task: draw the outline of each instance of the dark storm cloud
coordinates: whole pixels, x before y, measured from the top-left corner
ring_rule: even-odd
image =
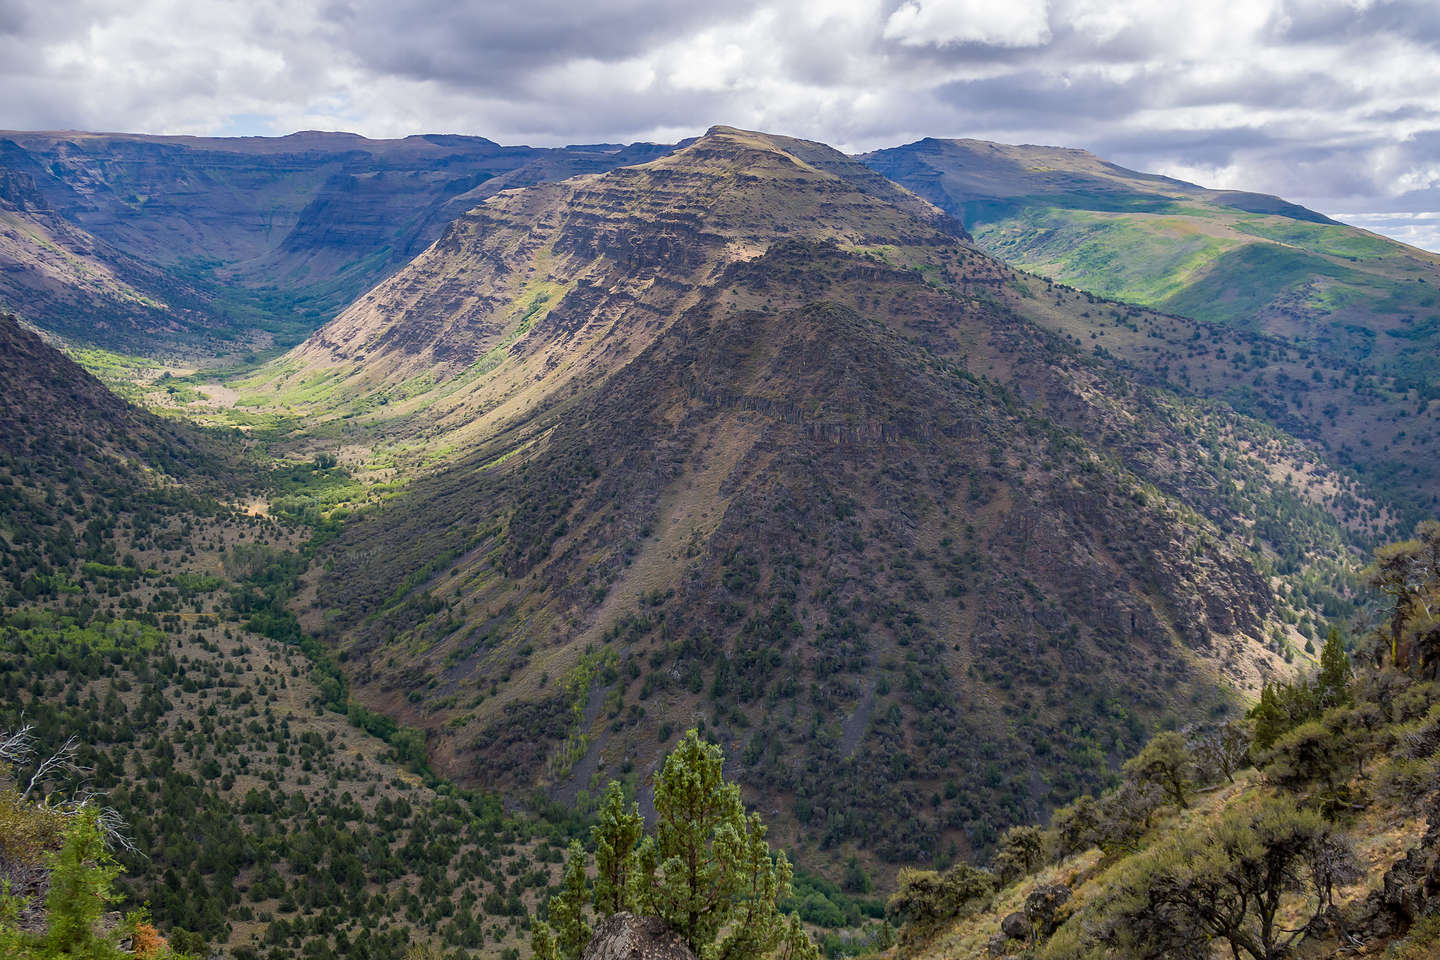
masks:
[[[654,45],[744,13],[755,4],[658,3],[653,0],[614,0],[608,3],[576,3],[571,0],[542,0],[456,3],[451,0],[419,0],[403,5],[384,0],[350,0],[327,7],[324,13],[349,49],[371,67],[418,79],[465,83],[496,83],[503,86],[531,71],[581,56],[609,63],[642,54]]]
[[[857,151],[929,136],[961,136],[1085,147],[1127,166],[1225,187],[1275,192],[1327,212],[1400,215],[1404,204],[1433,203],[1439,186],[1440,8],[1433,1],[1243,0],[1162,4],[1144,0],[752,0],[721,4],[676,3],[671,0],[533,0],[527,2],[411,0],[0,0],[0,126],[101,128],[194,133],[282,133],[301,128],[350,129],[379,137],[423,131],[478,133],[506,142],[673,140],[724,122],[806,136]]]
[[[971,120],[989,126],[1020,114],[1035,118],[1042,125],[1058,124],[1062,128],[1136,110],[1146,105],[1149,85],[1142,83],[1118,85],[1094,76],[1069,77],[1051,72],[1030,69],[998,76],[956,81],[939,87],[933,92],[937,99],[966,112]]]

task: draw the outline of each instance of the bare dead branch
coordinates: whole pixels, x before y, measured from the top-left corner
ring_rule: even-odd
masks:
[[[60,770],[78,770],[74,758],[78,748],[78,738],[72,734],[57,751],[40,763],[22,794],[21,799],[27,799],[35,788],[46,780],[49,775]]]
[[[0,733],[0,760],[12,764],[26,763],[35,753],[35,741],[33,735],[33,724],[26,724],[18,730]]]

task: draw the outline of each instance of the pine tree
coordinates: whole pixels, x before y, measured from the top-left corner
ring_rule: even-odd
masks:
[[[563,874],[560,893],[550,901],[549,918],[554,930],[556,949],[561,960],[578,960],[590,938],[592,931],[584,916],[585,907],[589,900],[586,888],[585,855],[579,841],[572,841],[569,848],[569,859]]]
[[[106,958],[121,956],[114,944],[96,935],[96,925],[107,906],[121,898],[113,889],[113,882],[121,870],[106,847],[96,811],[87,807],[76,816],[66,830],[62,849],[49,857],[50,887],[46,902],[49,926],[41,947],[41,955],[49,957],[86,958]]]
[[[599,822],[591,833],[597,849],[593,903],[599,916],[628,911],[657,917],[679,935],[701,960],[818,960],[818,951],[796,914],[782,915],[777,904],[792,892],[792,867],[783,853],[772,854],[760,816],[746,813],[737,786],[724,780],[722,749],[704,741],[693,728],[669,755],[655,781],[656,834],[642,838],[643,823],[635,803],[626,804],[622,787],[612,781],[604,798]],[[572,843],[560,891],[549,903],[549,924],[537,922],[532,927],[532,946],[536,960],[577,960],[592,935],[583,915],[586,898],[585,857],[578,843]]]
[[[1260,699],[1247,715],[1254,723],[1254,746],[1260,750],[1268,750],[1279,736],[1287,729],[1286,717],[1279,705],[1277,696],[1271,684],[1267,680],[1263,685]]]
[[[1352,699],[1349,688],[1352,670],[1350,661],[1340,637],[1338,629],[1331,626],[1320,659],[1320,670],[1316,682],[1316,692],[1320,707],[1324,709],[1349,704]]]
[[[635,885],[639,907],[667,923],[702,960],[752,960],[773,955],[799,960],[813,960],[819,953],[795,916],[781,915],[777,903],[791,894],[792,870],[783,852],[772,857],[759,815],[746,815],[737,786],[722,777],[723,753],[718,746],[703,741],[692,728],[668,757],[655,783],[656,834],[641,842],[637,857],[640,870]]]
[[[643,831],[643,821],[634,802],[626,809],[624,790],[618,782],[611,781],[604,797],[598,824],[592,828],[597,873],[594,883],[594,906],[598,916],[603,917],[632,909],[634,900],[633,886],[636,870],[636,848]]]
[[[531,938],[532,950],[532,960],[560,960],[557,944],[552,929],[546,922],[537,920],[532,923],[532,934]]]

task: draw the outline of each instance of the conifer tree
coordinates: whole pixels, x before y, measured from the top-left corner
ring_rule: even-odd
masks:
[[[1260,699],[1248,714],[1254,723],[1254,733],[1253,740],[1256,748],[1262,751],[1270,748],[1287,727],[1285,714],[1280,707],[1274,687],[1267,680],[1263,685]]]
[[[1055,811],[1050,828],[1053,835],[1056,854],[1062,859],[1098,844],[1101,837],[1101,810],[1096,800],[1091,795],[1082,795],[1070,804]]]
[[[535,921],[532,925],[531,932],[532,960],[560,960],[559,952],[553,932],[549,924],[543,921]]]
[[[722,777],[723,755],[720,747],[703,741],[692,728],[667,758],[655,784],[656,834],[643,840],[638,851],[637,903],[642,910],[665,921],[702,960],[751,960],[774,955],[801,960],[819,956],[796,916],[781,914],[777,904],[791,893],[792,869],[783,852],[772,856],[759,815],[746,815],[737,786]]]
[[[623,789],[617,781],[611,781],[604,797],[598,824],[592,828],[597,873],[594,883],[594,906],[598,916],[603,917],[632,909],[634,894],[631,888],[636,874],[636,848],[643,831],[643,821],[638,811],[638,805],[632,801],[627,811]]]
[[[1349,688],[1351,676],[1351,663],[1340,637],[1338,629],[1331,626],[1320,659],[1320,669],[1316,682],[1316,692],[1320,707],[1324,709],[1349,704],[1352,699]]]
[[[1214,939],[1227,943],[1231,956],[1263,960],[1282,960],[1331,905],[1333,888],[1358,876],[1354,855],[1342,836],[1315,811],[1303,809],[1293,798],[1280,797],[1255,806],[1239,806],[1225,811],[1213,824],[1202,824],[1152,848],[1123,864],[1112,880],[1110,916],[1098,925],[1110,956],[1209,957]],[[1278,909],[1283,900],[1288,904],[1289,917]]]
[[[572,841],[568,852],[569,858],[562,877],[560,893],[550,900],[549,918],[554,931],[555,946],[561,960],[578,960],[590,938],[592,931],[584,916],[586,905],[589,901],[586,888],[585,855],[579,841]]]
[[[623,789],[612,781],[605,795],[598,824],[591,830],[597,853],[593,902],[598,916],[628,911],[659,918],[683,939],[700,960],[818,960],[818,951],[796,914],[783,915],[778,906],[792,891],[792,868],[784,853],[771,853],[761,817],[745,812],[738,787],[722,777],[723,752],[691,729],[669,755],[655,781],[656,826],[654,836],[643,836],[643,822],[633,801],[627,810]],[[537,922],[532,926],[532,946],[536,960],[578,960],[592,933],[582,914],[586,902],[585,856],[578,843],[573,843],[559,893],[549,901],[549,924]]]
[[[1188,806],[1186,797],[1189,784],[1187,772],[1193,762],[1183,736],[1177,732],[1169,731],[1155,735],[1138,755],[1127,762],[1123,767],[1127,776],[1139,782],[1152,784],[1162,790],[1183,810]]]
[[[97,935],[96,926],[107,906],[121,898],[113,889],[113,882],[121,870],[106,847],[97,812],[87,806],[67,826],[63,847],[49,858],[50,887],[46,902],[49,927],[40,948],[40,954],[47,957],[88,958],[119,957],[120,953],[112,941]]]

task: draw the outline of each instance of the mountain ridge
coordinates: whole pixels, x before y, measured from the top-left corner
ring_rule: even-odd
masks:
[[[597,770],[626,769],[642,781],[669,730],[701,716],[723,734],[748,788],[781,807],[795,802],[797,746],[825,754],[798,816],[775,828],[807,849],[866,843],[859,825],[946,789],[939,757],[982,772],[997,754],[949,755],[983,748],[1028,758],[988,801],[957,793],[881,838],[870,855],[894,860],[947,844],[984,847],[1015,810],[1043,808],[1104,771],[1104,756],[1190,697],[1226,710],[1220,682],[1254,685],[1294,640],[1278,611],[1308,606],[1226,542],[1256,517],[1278,535],[1284,515],[1310,544],[1281,576],[1340,576],[1351,546],[1323,509],[1305,503],[1283,478],[1315,455],[1240,418],[1130,384],[1113,364],[1038,326],[1039,309],[1090,310],[1084,298],[1020,275],[971,247],[950,218],[902,193],[866,194],[869,177],[829,174],[776,139],[720,127],[690,146],[651,163],[498,195],[462,217],[423,255],[280,361],[233,385],[243,398],[286,397],[288,415],[335,425],[342,450],[398,438],[452,450],[413,474],[406,489],[348,525],[295,606],[304,626],[341,650],[359,698],[373,708],[430,730],[429,753],[447,774],[522,795],[538,784],[564,798],[590,791]],[[1140,713],[1109,714],[1078,688],[1069,707],[1040,692],[1062,678],[1125,672]],[[844,784],[887,779],[875,768],[900,745],[913,767],[889,793],[845,801]],[[1063,733],[1074,709],[1102,713],[1104,747]],[[974,714],[945,714],[943,737],[925,711],[960,696]],[[813,697],[814,726],[785,718],[786,703]],[[883,662],[886,692],[859,679]],[[1133,551],[1109,540],[1112,529],[1133,530]],[[1034,664],[1016,663],[1009,650],[1033,650]],[[1221,493],[1244,483],[1253,503]]]
[[[1440,499],[1437,477],[1414,466],[1436,454],[1430,402],[1440,394],[1440,381],[1427,358],[1437,347],[1440,328],[1440,256],[1347,226],[1275,198],[1214,191],[1117,167],[1080,150],[1017,147],[962,140],[929,140],[863,155],[864,160],[964,220],[982,248],[1015,266],[1099,296],[1269,338],[1276,344],[1308,354],[1304,367],[1266,376],[1264,363],[1233,372],[1252,382],[1239,397],[1234,380],[1225,389],[1233,401],[1326,446],[1334,458],[1359,471],[1405,513],[1407,526],[1434,511]],[[1071,333],[1107,340],[1106,347],[1142,364],[1149,361],[1101,326],[1082,324]],[[1192,363],[1172,344],[1166,366],[1182,367],[1186,385],[1210,379],[1206,362]],[[1328,388],[1321,367],[1346,381]]]
[[[0,166],[29,174],[54,213],[130,259],[200,292],[195,318],[175,329],[134,316],[128,325],[98,326],[89,338],[77,333],[97,312],[77,323],[72,313],[27,301],[28,320],[85,341],[116,349],[233,354],[274,342],[291,345],[429,244],[449,220],[497,188],[538,182],[651,158],[672,148],[640,143],[616,149],[504,147],[483,138],[419,135],[401,140],[373,141],[350,134],[306,133],[280,138],[229,139],[17,132],[0,133]]]
[[[26,645],[0,655],[0,681],[18,706],[83,730],[157,858],[141,870],[161,918],[252,953],[399,956],[409,932],[509,958],[607,780],[619,779],[649,815],[656,768],[683,730],[702,730],[780,844],[827,878],[891,876],[891,866],[986,858],[1011,826],[1037,821],[1084,793],[1101,794],[1152,732],[1238,718],[1262,686],[1309,662],[1327,627],[1358,610],[1357,569],[1367,546],[1396,523],[1396,502],[1299,428],[1378,421],[1399,388],[1361,364],[1323,370],[1332,347],[1108,299],[1008,264],[940,206],[824,144],[720,125],[678,148],[589,145],[498,169],[347,168],[316,133],[319,166],[295,165],[294,194],[262,247],[254,220],[228,240],[267,269],[313,269],[341,285],[377,280],[284,355],[228,370],[157,376],[137,388],[154,413],[129,407],[17,324],[0,319],[0,521],[5,635]],[[209,202],[147,191],[182,168],[146,166],[154,143],[92,154],[74,140],[49,199],[19,173],[0,174],[0,195],[24,216],[95,199],[98,230],[125,207]],[[279,180],[218,147],[215,156],[264,181],[229,198],[266,198]],[[219,171],[167,143],[198,182]],[[1393,429],[1421,431],[1432,411],[1411,407]],[[404,150],[490,150],[490,145],[428,141]],[[155,730],[122,751],[132,723]]]

